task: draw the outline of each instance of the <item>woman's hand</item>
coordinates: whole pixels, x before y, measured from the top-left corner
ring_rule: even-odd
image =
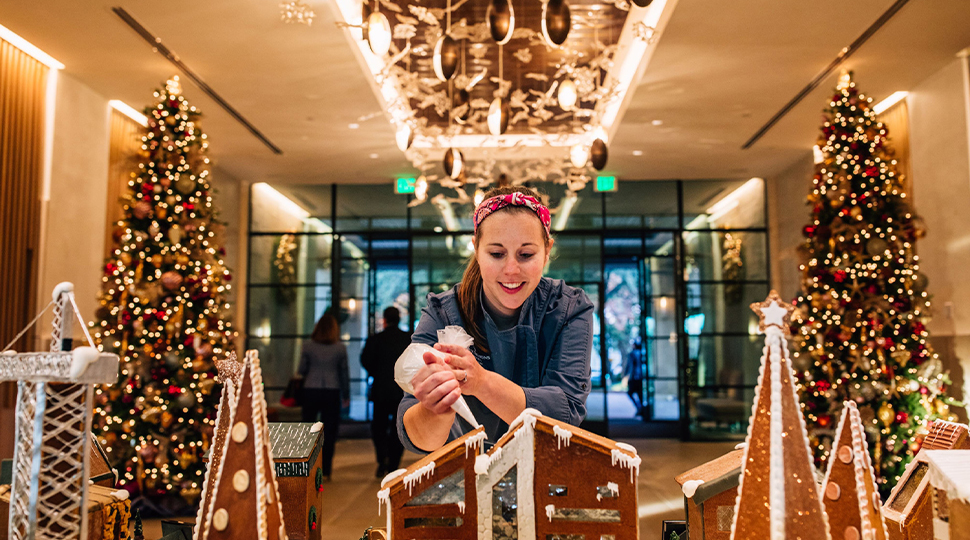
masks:
[[[444,361],[447,366],[451,369],[460,387],[461,394],[473,396],[478,394],[483,387],[487,378],[491,373],[484,369],[467,349],[457,345],[443,344],[439,343],[434,345],[435,349],[446,354]]]
[[[414,390],[414,397],[419,400],[424,407],[435,414],[452,413],[451,405],[455,403],[461,395],[462,391],[454,370],[443,363],[433,354],[429,352],[423,356],[426,365],[418,371],[412,379],[411,384]]]

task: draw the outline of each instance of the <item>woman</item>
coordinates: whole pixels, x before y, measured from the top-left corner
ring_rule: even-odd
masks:
[[[533,408],[552,418],[577,425],[586,417],[585,401],[590,389],[590,361],[593,305],[582,290],[542,276],[554,241],[550,235],[550,214],[535,192],[522,186],[492,189],[474,213],[474,251],[460,284],[445,293],[431,294],[411,341],[433,345],[447,357],[443,362],[430,353],[424,355],[425,366],[411,379],[415,395],[406,395],[399,406],[398,431],[403,444],[414,452],[430,452],[472,429],[449,408],[462,395],[477,419],[485,428],[488,440],[494,443],[525,408]],[[461,325],[475,339],[470,351],[458,346],[437,344],[437,330],[449,325]]]
[[[328,311],[316,323],[310,341],[305,342],[302,348],[298,373],[304,377],[303,404],[302,418],[304,422],[317,422],[318,415],[322,414],[324,437],[322,452],[322,467],[324,477],[329,480],[332,469],[332,463],[342,407],[348,406],[350,390],[347,351],[345,345],[339,341],[339,325],[335,317]]]

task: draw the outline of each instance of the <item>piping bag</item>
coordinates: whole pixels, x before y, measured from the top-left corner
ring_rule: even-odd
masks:
[[[395,363],[394,376],[396,382],[404,391],[413,395],[414,390],[411,384],[412,379],[420,369],[426,365],[423,356],[425,352],[430,352],[443,361],[445,353],[436,350],[432,347],[422,343],[411,343]],[[443,329],[437,330],[439,344],[457,345],[467,349],[473,345],[474,339],[460,326],[447,326]],[[462,395],[451,407],[455,412],[475,428],[480,426],[470,410]]]

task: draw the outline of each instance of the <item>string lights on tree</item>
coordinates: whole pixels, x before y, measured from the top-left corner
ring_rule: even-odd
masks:
[[[157,103],[145,110],[149,121],[141,149],[137,170],[132,173],[123,216],[113,233],[115,248],[106,263],[94,332],[101,349],[118,353],[123,358],[118,384],[99,389],[95,429],[120,475],[118,484],[153,507],[171,508],[193,504],[200,494],[205,470],[202,457],[209,445],[219,394],[215,386],[213,359],[225,355],[233,337],[226,298],[232,278],[222,259],[224,253],[216,237],[222,225],[214,219],[206,138],[197,125],[200,113],[185,100],[176,76],[154,95]]]
[[[826,461],[844,399],[857,402],[866,426],[875,470],[884,497],[895,483],[920,446],[927,422],[936,418],[952,418],[948,407],[954,402],[943,394],[950,381],[928,341],[926,325],[930,303],[925,276],[921,275],[914,245],[922,230],[917,216],[909,203],[887,137],[887,130],[871,109],[871,100],[860,93],[848,72],[842,76],[827,110],[818,145],[820,154],[808,203],[812,208],[810,224],[804,228],[805,241],[801,249],[802,294],[797,298],[795,355],[800,374],[800,393],[810,438],[820,465]]]

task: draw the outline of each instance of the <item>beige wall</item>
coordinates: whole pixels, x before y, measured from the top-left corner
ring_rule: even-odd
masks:
[[[76,299],[82,315],[89,320],[93,317],[101,282],[104,247],[104,221],[108,175],[109,115],[108,100],[70,76],[63,73],[59,76],[54,127],[49,200],[42,202],[44,212],[38,271],[38,307],[46,306],[54,286],[63,281],[74,282]],[[39,323],[38,342],[34,346],[39,349],[48,346],[50,318],[48,313]],[[75,326],[75,339],[82,338],[79,327]]]
[[[814,173],[813,155],[809,148],[804,155],[787,169],[775,177],[766,179],[767,184],[769,232],[769,247],[771,255],[771,285],[784,298],[794,298],[799,292],[801,274],[798,268],[800,262],[797,250],[804,240],[802,229],[808,222],[811,210],[806,203],[806,198],[811,189],[811,183]]]
[[[911,90],[908,98],[910,114],[910,137],[913,196],[917,211],[925,220],[927,235],[917,243],[922,270],[929,279],[928,291],[933,296],[933,318],[928,327],[934,346],[955,379],[954,391],[961,392],[964,400],[970,400],[970,386],[965,382],[970,374],[970,282],[967,278],[970,265],[970,157],[968,153],[967,90],[964,83],[963,66],[965,59],[955,59],[949,65]]]

